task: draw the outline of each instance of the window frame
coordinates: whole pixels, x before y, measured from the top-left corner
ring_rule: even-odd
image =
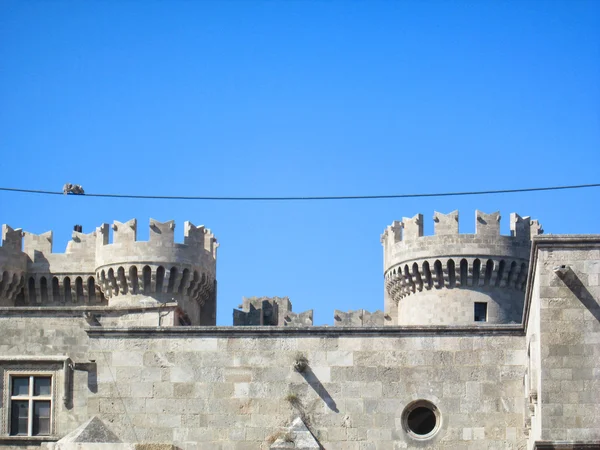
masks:
[[[8,407],[8,431],[10,436],[50,436],[52,428],[51,425],[53,421],[53,401],[54,403],[53,392],[54,378],[51,373],[21,374],[13,373],[9,375],[9,381],[8,388],[10,397]],[[50,402],[50,413],[48,427],[48,433],[40,434],[41,433],[34,434],[34,424],[35,402]],[[12,425],[14,402],[27,402],[28,406],[27,429],[27,434],[12,433],[13,423]],[[50,387],[49,394],[45,395],[35,395],[35,379],[46,379],[50,378]],[[15,395],[13,392],[14,379],[28,379],[28,391],[26,395]]]
[[[487,323],[488,321],[488,302],[474,302],[474,322],[479,323]],[[478,317],[482,317],[477,315],[477,311],[479,305],[483,310],[484,314],[483,316],[483,320],[478,320]]]
[[[38,438],[44,439],[51,438],[55,435],[56,417],[56,410],[59,399],[57,393],[59,381],[59,375],[57,370],[47,369],[19,369],[5,368],[3,380],[3,408],[4,412],[3,425],[3,431],[2,435],[11,438],[21,439]],[[33,418],[34,410],[33,406],[35,401],[50,401],[50,414],[48,434],[33,434]],[[28,430],[27,434],[11,434],[13,403],[16,401],[28,401]],[[33,382],[37,378],[50,378],[50,395],[36,396],[32,395],[34,387]],[[29,377],[28,393],[27,396],[12,395],[13,381],[16,378],[23,378]]]

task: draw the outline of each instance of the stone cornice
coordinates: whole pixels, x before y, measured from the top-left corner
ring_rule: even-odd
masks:
[[[536,441],[534,445],[534,450],[600,450],[600,441],[587,441],[589,442],[581,441]]]
[[[521,324],[511,325],[452,326],[412,326],[398,327],[394,326],[376,327],[333,327],[323,326],[301,327],[249,326],[193,326],[171,327],[135,327],[127,328],[105,327],[92,327],[84,329],[90,337],[107,337],[150,338],[199,336],[212,337],[247,337],[299,336],[310,337],[320,336],[333,337],[378,336],[400,337],[407,336],[445,336],[504,335],[523,336],[523,328]]]
[[[163,311],[169,308],[175,308],[178,306],[176,302],[169,302],[153,305],[131,307],[133,306],[118,307],[85,305],[87,306],[52,306],[30,307],[0,307],[0,317],[5,316],[12,316],[43,315],[47,314],[51,316],[58,314],[64,314],[75,317],[79,316],[83,313],[87,312],[104,313],[132,313],[150,311]]]
[[[588,235],[553,235],[541,235],[535,236],[532,240],[529,269],[528,270],[524,309],[523,314],[522,325],[525,332],[527,331],[531,303],[531,299],[534,283],[535,271],[537,266],[538,254],[538,248],[550,248],[588,249],[591,247],[600,247],[600,234]]]

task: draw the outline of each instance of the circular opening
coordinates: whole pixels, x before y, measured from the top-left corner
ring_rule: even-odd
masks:
[[[431,409],[421,406],[412,410],[407,417],[407,424],[409,429],[414,433],[418,435],[426,435],[435,429],[437,420],[434,412]]]
[[[430,402],[423,400],[414,402],[406,407],[403,414],[403,422],[405,429],[410,436],[416,439],[427,439],[433,436],[439,428],[440,424],[440,417],[439,410]]]

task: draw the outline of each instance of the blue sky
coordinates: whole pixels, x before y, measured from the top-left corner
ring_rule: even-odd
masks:
[[[600,182],[600,2],[596,1],[284,1],[153,1],[53,2],[8,0],[0,3],[0,186],[60,191],[64,182],[81,183],[87,192],[171,195],[250,196],[354,195],[499,189]],[[599,188],[585,190],[470,197],[325,202],[209,202],[137,200],[31,195],[0,192],[0,222],[36,233],[55,231],[54,252],[63,252],[74,224],[81,224],[88,233],[101,223],[138,218],[140,239],[147,238],[147,219],[178,221],[177,236],[182,239],[184,220],[210,227],[220,241],[218,260],[218,323],[227,326],[243,295],[290,296],[296,312],[315,308],[315,324],[333,323],[333,309],[383,309],[382,249],[378,237],[391,221],[424,213],[426,233],[432,233],[432,212],[461,211],[461,232],[474,232],[474,209],[503,213],[503,233],[508,233],[508,217],[512,211],[540,219],[547,233],[600,233]]]

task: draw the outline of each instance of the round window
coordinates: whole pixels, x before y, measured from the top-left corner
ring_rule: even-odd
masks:
[[[419,400],[408,405],[404,410],[402,422],[407,433],[416,439],[427,439],[433,436],[439,428],[440,424],[440,417],[439,410],[430,402],[423,400]]]

